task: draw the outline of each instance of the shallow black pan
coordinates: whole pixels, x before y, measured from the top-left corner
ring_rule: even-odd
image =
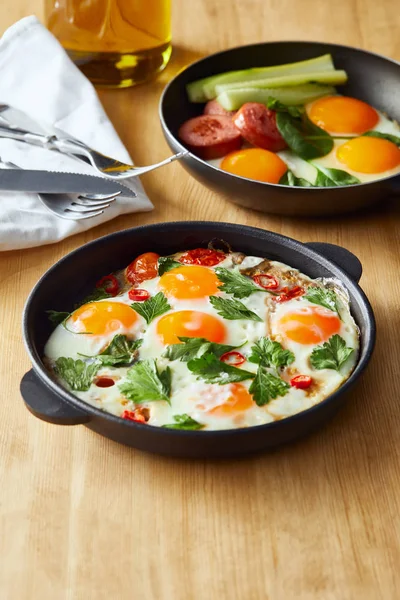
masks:
[[[292,239],[268,231],[239,225],[208,222],[178,222],[144,226],[115,233],[87,244],[71,253],[50,268],[34,287],[25,306],[23,318],[23,336],[33,367],[22,379],[21,392],[27,407],[38,418],[59,425],[84,425],[96,432],[118,442],[143,450],[177,457],[232,457],[263,450],[291,441],[310,432],[332,417],[349,396],[353,387],[370,360],[375,340],[375,323],[371,306],[358,284],[362,269],[359,261],[353,254],[341,247],[320,243],[303,244]],[[201,431],[183,431],[159,428],[123,420],[86,404],[58,385],[49,377],[42,362],[44,344],[53,329],[45,313],[47,309],[70,310],[78,300],[90,291],[101,276],[126,266],[134,257],[143,252],[154,251],[164,255],[183,249],[204,246],[213,238],[225,239],[234,249],[250,254],[279,260],[299,269],[311,277],[334,276],[342,280],[351,294],[352,313],[361,331],[361,346],[359,362],[351,376],[340,389],[318,405],[294,416],[277,422],[245,429],[213,432]]]
[[[338,88],[339,93],[361,99],[400,122],[400,64],[384,57],[351,47],[313,42],[289,42],[283,41],[258,44],[235,48],[209,56],[191,65],[175,77],[165,89],[160,102],[159,111],[162,128],[168,144],[175,153],[185,149],[177,138],[178,127],[186,120],[201,113],[204,105],[189,103],[184,85],[200,78],[226,71],[281,64],[304,60],[328,53],[332,54],[336,68],[346,70],[349,77],[348,83]],[[324,216],[352,212],[373,204],[394,193],[400,194],[400,174],[378,181],[345,187],[319,188],[297,188],[253,181],[224,172],[208,164],[191,153],[181,160],[185,169],[203,184],[234,202],[246,207],[269,213],[304,216]]]

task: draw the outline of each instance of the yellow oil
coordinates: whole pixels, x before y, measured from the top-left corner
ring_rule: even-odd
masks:
[[[147,80],[162,70],[168,62],[171,54],[171,0],[46,0],[47,27],[60,41],[72,59],[82,71],[95,85],[105,87],[128,87]]]

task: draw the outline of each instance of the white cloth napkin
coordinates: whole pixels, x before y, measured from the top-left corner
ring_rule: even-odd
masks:
[[[95,89],[68,57],[60,44],[34,16],[24,18],[8,29],[0,40],[0,103],[8,104],[25,112],[34,118],[57,126],[99,151],[122,161],[131,163],[131,159],[106,115],[97,96]],[[49,212],[36,195],[10,192],[0,192],[0,251],[37,246],[52,243],[88,229],[124,213],[152,210],[153,206],[144,191],[138,179],[123,182],[137,192],[137,198],[117,199],[101,216],[81,221],[72,221],[61,219]],[[0,139],[0,157],[25,168],[98,174],[90,166],[59,154],[10,140]]]

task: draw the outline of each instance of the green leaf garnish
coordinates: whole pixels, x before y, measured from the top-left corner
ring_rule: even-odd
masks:
[[[210,301],[212,305],[216,310],[219,315],[228,320],[240,320],[238,319],[252,320],[262,322],[262,319],[257,314],[246,307],[243,303],[238,300],[232,299],[227,299],[215,296],[211,296]]]
[[[76,360],[70,358],[60,357],[55,362],[54,370],[57,375],[67,382],[71,389],[77,391],[87,391],[92,383],[94,377],[101,366],[102,365],[98,362],[87,363],[80,359]]]
[[[101,300],[110,298],[113,295],[106,291],[105,287],[99,286],[101,287],[95,287],[92,292],[81,301],[76,307],[77,308],[87,303]],[[105,286],[108,284],[104,284]]]
[[[359,179],[350,174],[345,171],[338,169],[321,167],[314,164],[313,165],[317,170],[318,174],[315,183],[315,187],[325,187],[340,186],[353,185],[361,183]]]
[[[400,137],[391,134],[383,133],[376,131],[369,131],[361,135],[364,135],[362,136],[381,138],[379,139],[384,139],[393,143],[400,147]]]
[[[169,345],[166,349],[163,355],[165,357],[172,361],[180,359],[183,363],[201,356],[207,353],[213,354],[219,358],[225,353],[237,348],[238,346],[225,345],[211,342],[204,338],[177,337],[182,343]]]
[[[163,314],[171,309],[167,299],[163,293],[159,292],[154,296],[143,302],[135,302],[131,304],[131,308],[133,309],[145,319],[148,324],[157,317]]]
[[[220,361],[214,354],[206,354],[202,356],[191,360],[187,364],[189,370],[193,373],[198,376],[197,379],[202,379],[208,383],[216,383],[220,385],[254,378],[255,374],[251,372],[232,366]]]
[[[326,132],[311,122],[305,113],[301,118],[296,118],[286,112],[277,112],[276,117],[277,128],[291,150],[296,154],[305,160],[311,160],[328,154],[334,146],[334,142],[331,136]]]
[[[124,396],[135,403],[140,403],[152,401],[165,401],[170,403],[171,379],[171,371],[168,366],[162,373],[158,369],[155,360],[143,360],[131,367],[127,372],[127,381],[118,386]]]
[[[136,356],[137,350],[143,344],[143,339],[129,340],[124,334],[116,334],[108,346],[96,357],[103,365],[112,366],[131,363]]]
[[[158,260],[158,275],[161,276],[166,272],[172,269],[183,266],[182,265],[182,263],[178,262],[172,258],[170,257],[160,257]]]
[[[292,363],[296,359],[292,351],[283,349],[282,345],[278,341],[273,341],[269,338],[263,337],[254,344],[251,349],[251,353],[248,359],[251,362],[262,365],[266,367],[273,367],[277,368],[286,366]]]
[[[205,425],[198,422],[188,415],[186,414],[179,415],[174,415],[173,418],[175,422],[174,424],[168,424],[162,426],[165,428],[184,430],[199,430],[205,427]]]
[[[328,289],[320,287],[308,287],[307,293],[304,297],[308,300],[313,303],[324,307],[330,310],[335,312],[340,316],[337,296],[333,290]]]
[[[71,313],[67,312],[61,312],[53,310],[47,310],[46,312],[48,315],[49,320],[56,325],[63,323],[68,319]]]
[[[300,177],[296,177],[290,169],[280,178],[279,183],[281,185],[285,185],[295,187],[315,187],[312,183],[305,179]]]
[[[321,346],[317,346],[312,352],[310,359],[312,366],[316,369],[331,369],[339,371],[341,366],[344,364],[354,351],[354,349],[346,346],[345,340],[337,334],[335,334],[326,342]]]
[[[256,375],[249,389],[250,394],[252,394],[254,400],[258,406],[263,406],[269,403],[272,399],[276,399],[277,397],[286,395],[290,387],[285,381],[269,372],[266,367],[260,364]]]
[[[293,117],[301,117],[304,111],[303,107],[286,105],[273,97],[269,97],[267,103],[267,108],[276,112],[282,112],[287,113]]]
[[[215,270],[219,280],[224,284],[219,286],[219,290],[232,295],[236,298],[245,298],[256,292],[266,292],[271,293],[271,290],[264,289],[258,286],[249,278],[236,271],[226,269],[218,266]]]

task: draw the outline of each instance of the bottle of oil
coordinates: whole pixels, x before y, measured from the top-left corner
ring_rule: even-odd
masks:
[[[145,81],[164,69],[171,55],[171,0],[46,0],[47,27],[60,41],[73,61],[95,85],[106,87],[127,87]]]

